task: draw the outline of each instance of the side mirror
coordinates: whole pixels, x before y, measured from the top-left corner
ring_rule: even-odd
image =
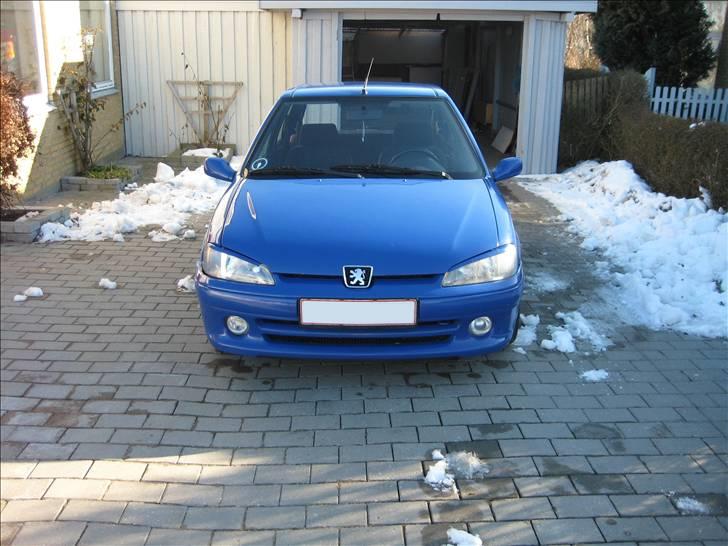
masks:
[[[517,157],[508,157],[500,161],[493,171],[492,174],[494,181],[499,181],[508,179],[516,176],[520,174],[522,170],[522,161]]]
[[[204,171],[206,175],[224,181],[231,183],[235,181],[236,173],[226,160],[218,157],[208,157],[204,163]]]

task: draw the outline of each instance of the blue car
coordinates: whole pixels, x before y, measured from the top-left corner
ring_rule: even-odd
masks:
[[[204,172],[232,184],[215,210],[204,242],[195,281],[207,336],[216,350],[232,354],[315,359],[402,359],[476,355],[501,350],[515,339],[523,281],[519,241],[508,208],[495,182],[520,174],[521,162],[516,158],[504,159],[491,174],[472,135],[452,100],[437,86],[377,83],[298,87],[285,92],[272,109],[251,146],[240,173],[236,173],[222,158],[208,158]]]

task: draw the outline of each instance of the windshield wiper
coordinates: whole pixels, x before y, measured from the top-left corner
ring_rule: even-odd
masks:
[[[431,177],[453,179],[447,172],[442,171],[418,169],[388,165],[372,164],[365,164],[357,165],[353,164],[351,165],[336,165],[329,168],[334,171],[362,174],[374,174],[396,176],[405,175]]]
[[[275,176],[292,177],[335,177],[339,178],[343,177],[352,178],[357,176],[354,174],[344,174],[342,177],[342,172],[332,170],[304,167],[281,166],[279,167],[272,167],[254,170],[246,169],[246,177],[250,178]]]

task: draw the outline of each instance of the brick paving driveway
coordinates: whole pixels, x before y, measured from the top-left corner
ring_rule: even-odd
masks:
[[[116,242],[2,246],[2,513],[2,544],[55,544],[442,545],[450,525],[480,534],[486,544],[635,543],[725,544],[728,539],[728,475],[726,342],[619,326],[609,333],[615,345],[604,353],[567,355],[530,348],[525,355],[511,352],[479,359],[373,363],[326,363],[234,358],[214,353],[205,340],[194,295],[175,293],[176,281],[193,270],[200,241],[153,243],[141,234]],[[524,245],[527,270],[548,271],[571,282],[570,289],[548,294],[528,293],[523,312],[540,314],[543,323],[556,323],[554,312],[574,309],[593,299],[597,283],[589,267],[596,257],[582,253],[546,203],[513,186],[508,192]],[[491,467],[486,479],[459,482],[459,495],[436,493],[421,481],[433,448],[476,451]],[[680,512],[676,504],[680,497],[691,497],[709,508],[707,516]],[[47,297],[14,304],[12,296],[32,284],[43,288]],[[578,371],[603,367],[611,374],[605,383],[584,383]],[[118,289],[106,292],[96,286],[103,275],[120,283]]]

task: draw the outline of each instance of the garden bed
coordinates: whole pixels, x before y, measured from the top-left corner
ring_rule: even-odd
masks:
[[[121,191],[129,184],[133,183],[139,180],[141,175],[142,166],[134,165],[125,165],[123,166],[103,166],[97,167],[85,175],[73,176],[66,176],[61,178],[61,191],[89,191],[106,190]]]
[[[16,208],[4,209],[0,217],[0,241],[5,242],[12,242],[29,243],[34,241],[39,235],[41,225],[47,222],[53,222],[64,223],[69,217],[69,209],[66,207],[39,207],[26,208],[20,207]]]

